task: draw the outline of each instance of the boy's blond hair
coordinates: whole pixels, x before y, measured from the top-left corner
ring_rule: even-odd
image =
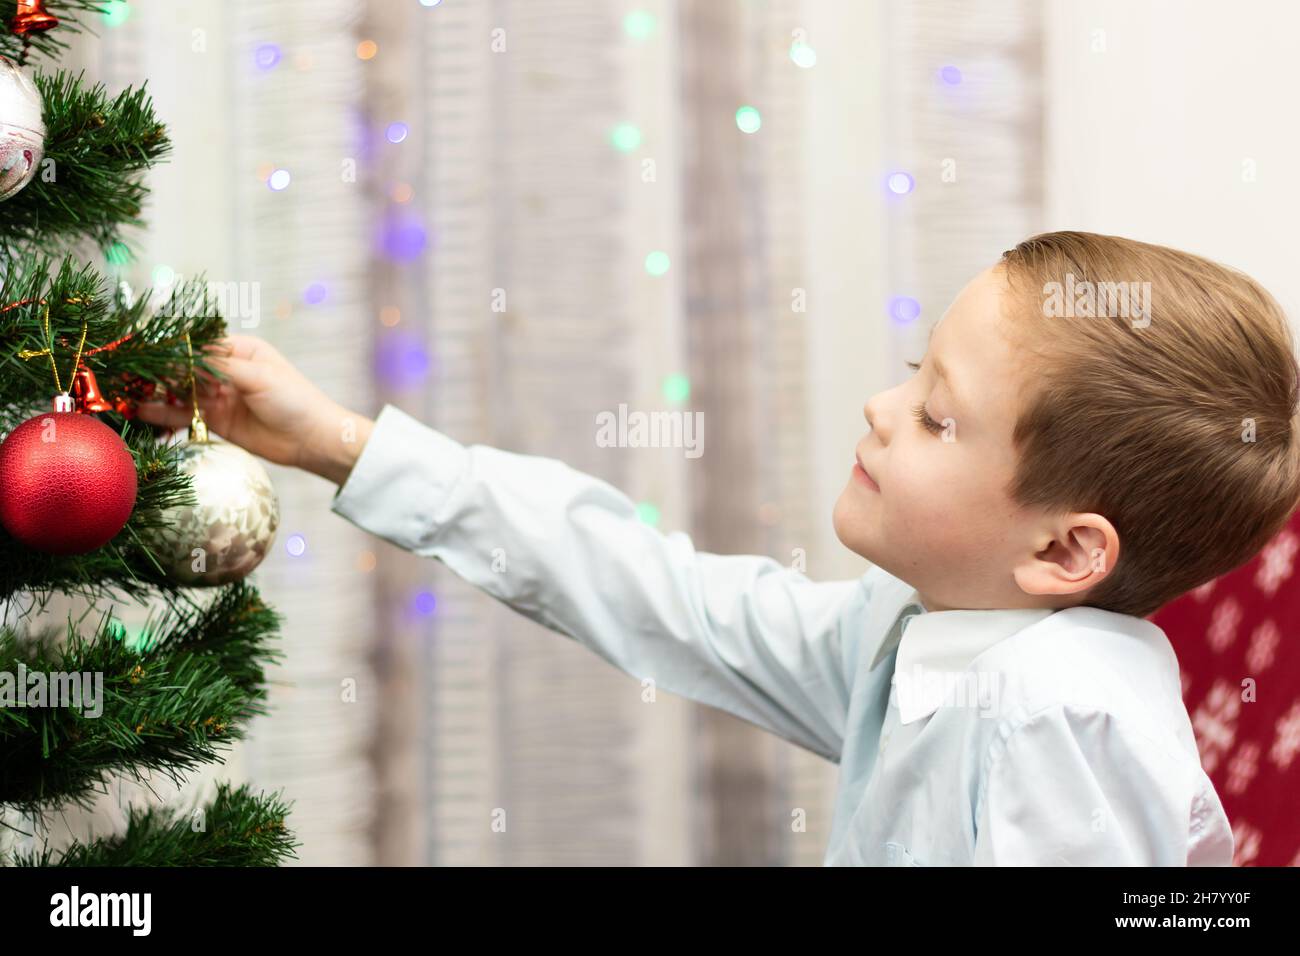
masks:
[[[1103,514],[1114,526],[1121,542],[1115,568],[1084,597],[1083,604],[1145,617],[1170,600],[1245,563],[1282,529],[1300,500],[1300,379],[1290,327],[1278,303],[1250,277],[1204,258],[1162,246],[1085,232],[1057,232],[1033,236],[1004,253],[1000,265],[1011,290],[1011,327],[1027,388],[1012,437],[1020,459],[1008,493],[1020,505]]]

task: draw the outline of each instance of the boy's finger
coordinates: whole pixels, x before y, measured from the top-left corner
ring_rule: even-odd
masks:
[[[265,389],[269,384],[265,366],[258,362],[231,356],[226,357],[214,357],[211,361],[212,366],[221,372],[240,393],[256,393]]]
[[[138,404],[138,416],[140,420],[146,423],[173,429],[183,428],[189,424],[192,418],[192,411],[187,407],[175,407],[162,402],[151,402]]]
[[[250,336],[236,334],[227,336],[213,343],[209,348],[209,354],[215,357],[243,359],[258,359],[260,349],[264,348],[264,341],[258,338]]]

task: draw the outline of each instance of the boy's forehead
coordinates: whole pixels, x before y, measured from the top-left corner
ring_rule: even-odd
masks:
[[[949,359],[954,363],[968,358],[967,353],[978,353],[971,358],[978,358],[980,344],[987,344],[989,337],[999,337],[1000,298],[990,284],[972,281],[959,294],[934,324],[929,333],[928,346],[944,353],[945,364]]]
[[[981,409],[1007,415],[1013,413],[1006,404],[1013,389],[1013,373],[1012,350],[1002,325],[1002,284],[997,274],[987,271],[972,279],[930,329],[929,348],[947,371],[954,391],[979,398]]]

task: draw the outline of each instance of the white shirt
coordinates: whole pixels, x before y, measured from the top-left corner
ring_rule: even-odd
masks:
[[[630,675],[737,716],[838,763],[840,772],[826,865],[1231,865],[1233,840],[1229,822],[1200,760],[1181,692],[1177,659],[1163,631],[1147,620],[1093,608],[924,611],[913,588],[877,567],[855,580],[817,582],[769,557],[698,552],[686,532],[663,533],[640,520],[633,502],[619,490],[556,459],[461,443],[386,405],[350,476],[335,496],[332,509],[357,525],[417,554],[438,559],[462,578],[543,626],[577,640]]]

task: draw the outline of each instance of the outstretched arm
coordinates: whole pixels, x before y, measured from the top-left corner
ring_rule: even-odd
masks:
[[[766,556],[723,556],[696,550],[685,532],[663,533],[639,520],[632,500],[611,485],[551,458],[513,453],[483,445],[464,446],[389,405],[379,415],[364,451],[334,500],[333,509],[357,525],[415,553],[440,560],[462,578],[536,622],[579,641],[627,673],[678,694],[727,711],[837,762],[841,753],[850,690],[845,665],[844,609],[862,596],[859,580],[818,583]]]

